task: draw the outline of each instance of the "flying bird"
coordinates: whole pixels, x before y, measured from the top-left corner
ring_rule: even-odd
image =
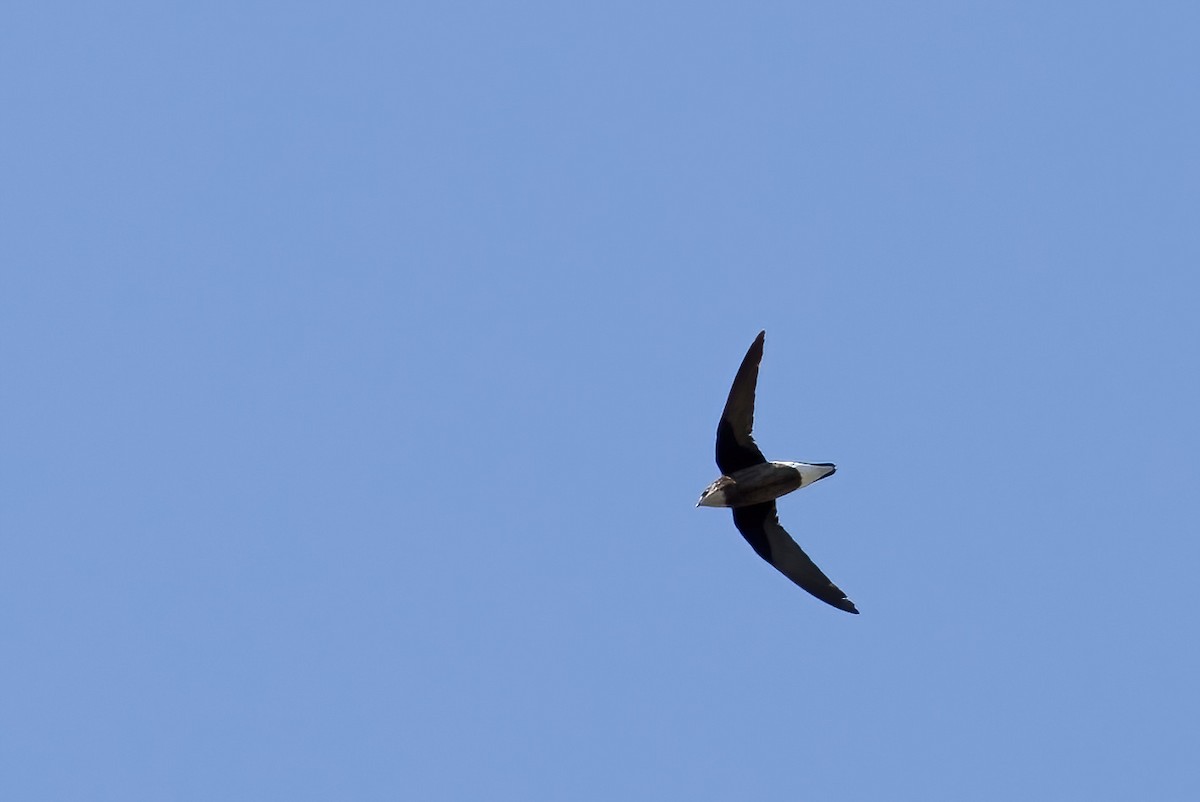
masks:
[[[834,474],[836,467],[832,463],[768,462],[751,436],[758,373],[765,336],[764,330],[757,337],[748,350],[734,379],[716,434],[716,464],[723,474],[703,492],[696,506],[731,507],[736,527],[757,554],[800,587],[819,599],[846,612],[858,614],[855,604],[823,573],[784,529],[779,522],[775,499]]]

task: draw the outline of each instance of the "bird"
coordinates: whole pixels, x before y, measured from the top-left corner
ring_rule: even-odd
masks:
[[[822,572],[781,525],[775,499],[835,474],[836,466],[831,463],[816,463],[767,461],[752,437],[756,387],[766,331],[760,332],[748,350],[736,374],[717,428],[715,452],[716,463],[722,474],[701,493],[697,506],[732,508],[734,525],[758,555],[798,586],[827,604],[852,614],[860,613],[852,600]]]

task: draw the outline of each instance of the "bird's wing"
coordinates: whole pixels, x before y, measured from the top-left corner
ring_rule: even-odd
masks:
[[[854,604],[812,561],[779,523],[775,501],[732,509],[734,524],[747,541],[761,557],[799,586],[822,601],[847,612],[859,614]]]
[[[723,474],[729,475],[740,469],[767,462],[751,436],[753,422],[756,386],[760,361],[762,357],[765,330],[757,336],[748,350],[737,372],[718,426],[716,440],[716,463]]]

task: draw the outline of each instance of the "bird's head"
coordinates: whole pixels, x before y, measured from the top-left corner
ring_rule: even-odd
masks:
[[[728,506],[725,496],[725,489],[733,485],[735,481],[727,476],[722,476],[708,486],[702,494],[696,506],[724,507]]]

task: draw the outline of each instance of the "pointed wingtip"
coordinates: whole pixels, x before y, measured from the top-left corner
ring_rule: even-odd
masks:
[[[762,359],[765,339],[765,330],[761,330],[749,347],[743,360],[743,366],[747,366],[747,362],[751,364],[756,372],[758,366]],[[757,372],[754,377],[757,378]]]

